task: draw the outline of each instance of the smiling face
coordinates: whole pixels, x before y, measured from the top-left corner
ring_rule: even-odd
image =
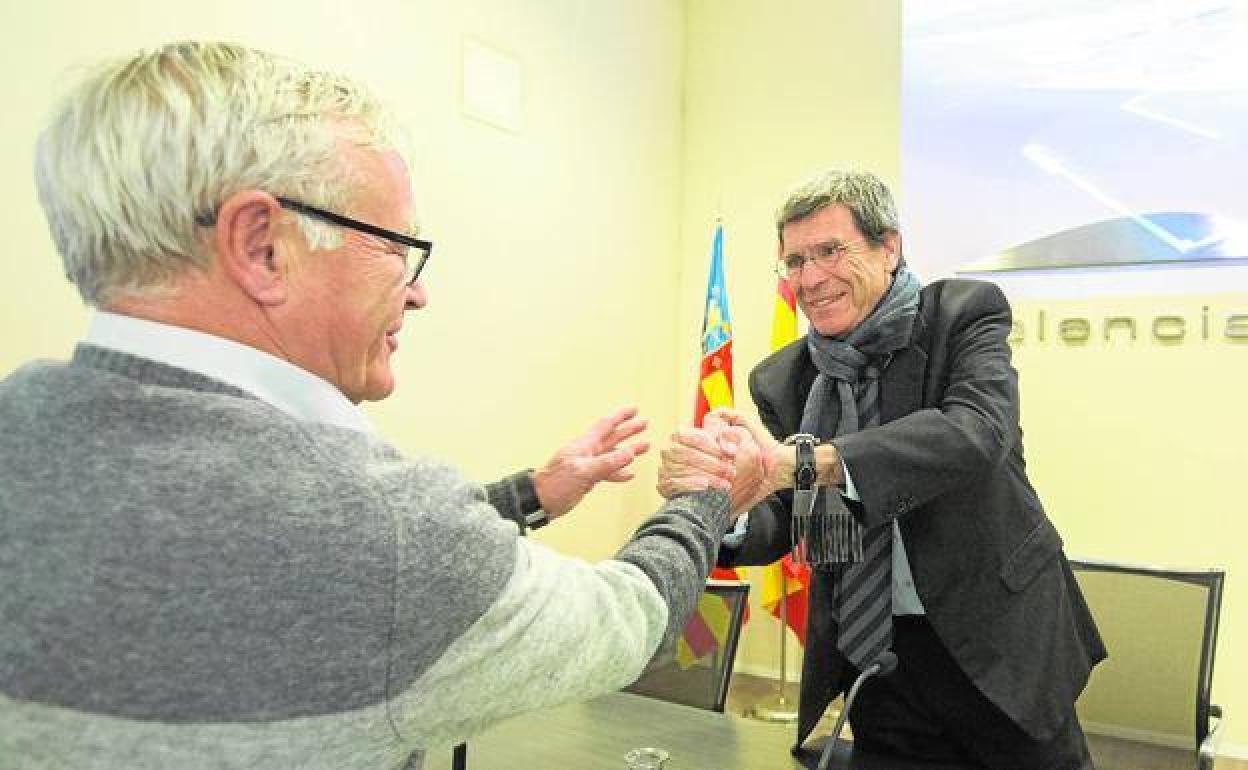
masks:
[[[403,283],[405,261],[404,248],[387,240],[342,227],[342,246],[327,250],[304,250],[290,278],[292,291],[301,307],[295,347],[300,351],[294,362],[335,385],[352,402],[384,399],[396,386],[390,358],[398,348],[398,335],[406,310],[423,308],[428,300],[419,282],[409,287]],[[361,221],[402,232],[410,230],[411,196],[406,167],[397,153],[350,148],[346,151],[352,171],[365,181],[345,214]]]
[[[886,233],[881,244],[874,244],[866,240],[848,208],[837,202],[783,225],[778,255],[782,259],[792,255],[811,256],[827,252],[838,245],[848,247],[834,265],[825,268],[807,260],[799,273],[789,279],[801,308],[813,327],[824,336],[843,337],[859,325],[872,311],[888,289],[899,261],[898,254],[899,239],[896,233]]]

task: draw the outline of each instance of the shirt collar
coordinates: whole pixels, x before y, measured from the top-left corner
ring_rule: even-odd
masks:
[[[84,342],[201,374],[240,388],[299,420],[333,425],[372,434],[372,426],[362,412],[332,384],[286,361],[254,348],[217,336],[185,328],[103,311],[96,311],[91,319]]]

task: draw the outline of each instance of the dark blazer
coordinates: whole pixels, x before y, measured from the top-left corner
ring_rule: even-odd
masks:
[[[1025,474],[1016,376],[1007,342],[1012,320],[1007,300],[993,283],[950,279],[924,287],[910,345],[896,353],[880,378],[881,426],[835,439],[862,503],[850,506],[863,523],[872,527],[897,518],[919,596],[934,630],[966,674],[992,702],[1035,740],[1048,740],[1068,718],[1093,666],[1107,654],[1062,550],[1062,542]],[[846,688],[842,657],[835,652],[836,627],[827,610],[833,587],[827,573],[816,572],[811,585],[808,636],[801,686],[798,743],[804,740],[831,700]],[[765,425],[777,439],[797,433],[806,397],[817,374],[803,338],[770,355],[750,373],[750,390]],[[721,563],[727,566],[770,563],[789,550],[791,492],[783,492],[751,511],[747,537],[739,549],[721,549]]]

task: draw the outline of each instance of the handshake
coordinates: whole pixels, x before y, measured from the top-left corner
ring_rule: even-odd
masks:
[[[658,473],[657,491],[666,498],[713,488],[727,490],[730,508],[734,517],[748,510],[779,488],[791,486],[793,449],[780,445],[764,427],[732,410],[718,409],[707,414],[701,428],[684,427],[671,436],[671,445],[660,453],[661,463]]]
[[[762,425],[730,409],[717,409],[706,415],[702,428],[684,427],[671,436],[671,445],[662,451],[657,488],[665,498],[717,488],[728,492],[731,513],[735,516],[747,511],[774,491],[791,486],[795,463],[794,448],[778,443]],[[636,457],[649,450],[649,442],[636,439],[648,425],[633,407],[621,409],[597,421],[587,432],[558,450],[547,463],[531,475],[540,504],[552,520],[572,510],[589,491],[601,482],[626,482],[635,477],[630,467]],[[816,448],[818,483],[836,483],[840,464],[831,444]]]

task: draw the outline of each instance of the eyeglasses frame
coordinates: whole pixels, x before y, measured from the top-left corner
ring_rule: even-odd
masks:
[[[863,237],[852,241],[842,242],[836,241],[837,249],[836,260],[831,266],[818,265],[818,258],[799,254],[795,255],[802,258],[802,264],[790,275],[784,257],[777,258],[774,269],[778,276],[786,280],[791,281],[800,277],[807,264],[815,263],[822,270],[830,270],[847,255],[862,251],[864,246],[870,247],[872,243],[871,238]]]
[[[315,206],[282,196],[274,196],[282,208],[319,219],[329,223],[372,235],[417,250],[420,254],[419,261],[406,285],[411,286],[417,281],[429,258],[433,247],[432,242],[355,219]]]

